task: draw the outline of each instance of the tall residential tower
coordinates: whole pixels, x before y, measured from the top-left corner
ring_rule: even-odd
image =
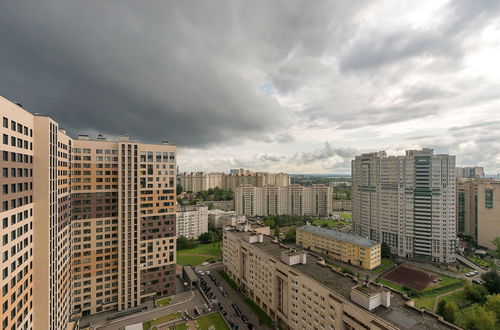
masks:
[[[358,235],[382,242],[386,242],[394,253],[401,257],[421,259],[437,262],[455,262],[454,252],[456,244],[456,206],[455,157],[447,155],[435,155],[432,149],[425,148],[421,150],[407,150],[405,156],[389,156],[384,152],[369,153],[356,156],[352,163],[352,179],[353,221],[354,231]]]

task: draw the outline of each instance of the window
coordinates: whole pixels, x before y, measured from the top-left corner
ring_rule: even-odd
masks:
[[[485,208],[493,208],[493,189],[485,189]]]
[[[4,117],[3,118],[3,126],[4,128],[8,128],[8,118]]]
[[[8,136],[7,134],[3,134],[3,144],[8,145]]]

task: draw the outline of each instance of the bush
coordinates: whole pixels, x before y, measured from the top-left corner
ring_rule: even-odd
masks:
[[[345,268],[343,268],[342,267],[341,272],[344,273],[354,276],[356,275],[354,272],[349,269]]]

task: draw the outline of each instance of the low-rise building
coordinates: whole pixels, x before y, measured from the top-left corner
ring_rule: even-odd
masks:
[[[226,212],[220,211],[222,212],[211,212],[211,214],[209,214],[209,223],[218,228],[223,228],[229,226],[235,226],[238,224],[244,223],[246,220],[246,216],[244,215],[236,215],[235,212]]]
[[[320,253],[340,261],[370,270],[378,267],[381,263],[381,243],[376,242],[365,238],[337,231],[314,226],[305,226],[296,229],[296,243],[301,246],[314,252]]]
[[[243,292],[271,317],[277,326],[284,329],[363,329],[392,330],[401,329],[424,330],[459,329],[436,315],[413,307],[413,300],[379,285],[361,283],[353,277],[336,271],[316,255],[302,251],[293,250],[277,242],[275,238],[250,231],[226,230],[224,234],[223,249],[223,260],[225,271],[237,284]]]
[[[176,223],[177,237],[183,236],[187,238],[191,238],[196,239],[202,234],[208,232],[208,207],[201,205],[191,205],[179,207],[176,213]]]

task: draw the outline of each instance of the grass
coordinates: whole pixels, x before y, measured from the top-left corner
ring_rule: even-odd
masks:
[[[224,321],[222,317],[218,312],[215,312],[196,319],[198,325],[199,325],[198,329],[203,330],[208,330],[210,326],[215,326],[214,330],[225,329],[230,329]]]
[[[220,242],[215,242],[213,243],[199,244],[197,247],[189,249],[177,250],[178,254],[187,255],[185,254],[196,255],[205,255],[222,256],[222,252],[221,247],[222,243]]]
[[[167,297],[165,298],[163,298],[156,301],[157,306],[161,307],[164,306],[169,305],[171,302],[171,298]]]
[[[186,326],[183,322],[182,324],[176,325],[175,326],[175,330],[187,330],[189,329],[188,326]]]
[[[226,272],[222,271],[219,272],[220,275],[233,289],[238,290],[238,286],[229,276]]]
[[[475,257],[470,256],[466,258],[468,259],[474,263],[480,266],[487,268],[491,268],[492,264],[489,260],[477,258]]]
[[[201,244],[194,248],[189,249],[177,250],[177,264],[181,265],[185,265],[189,264],[195,266],[201,264],[206,261],[219,260],[222,255],[221,246],[221,242],[217,242],[213,243]]]
[[[372,271],[373,274],[378,274],[390,268],[392,268],[395,263],[393,260],[385,258],[382,258],[381,261],[381,265]]]
[[[329,219],[314,219],[311,224],[321,227],[325,224],[327,224],[329,229],[331,229],[339,227],[341,225],[347,225],[351,224],[349,222],[333,220]]]
[[[176,313],[165,315],[155,319],[149,321],[143,322],[143,330],[147,330],[160,324],[182,317],[182,315],[179,311],[178,313]]]
[[[273,325],[273,323],[272,319],[268,316],[266,312],[261,309],[254,301],[247,297],[243,299],[245,302],[259,318],[264,324],[271,326]]]
[[[340,217],[341,217],[348,220],[352,220],[352,213],[350,213],[342,212],[341,214],[340,212]]]
[[[461,290],[459,291],[458,291],[442,297],[435,303],[440,303],[438,302],[442,300],[451,301],[455,302],[459,308],[461,308],[465,307],[471,303],[467,298],[465,292],[465,290]]]

